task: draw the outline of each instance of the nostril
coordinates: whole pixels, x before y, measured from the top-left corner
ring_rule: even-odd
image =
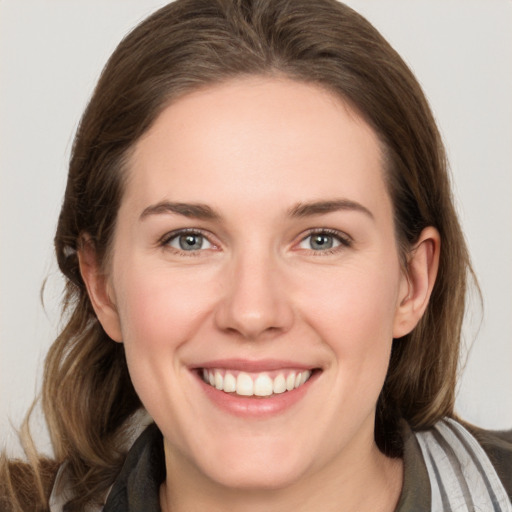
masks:
[[[239,260],[232,269],[231,282],[225,286],[223,294],[216,305],[215,320],[219,329],[231,335],[236,334],[244,339],[255,340],[263,336],[275,335],[288,330],[292,323],[293,317],[292,310],[285,287],[280,285],[279,278],[272,269],[273,261],[267,261],[267,257],[263,256],[256,258],[255,253],[257,249],[238,256]]]
[[[279,304],[275,303],[267,304],[260,304],[254,303],[250,308],[248,304],[231,302],[229,303],[219,304],[215,317],[216,326],[225,333],[231,336],[236,336],[249,341],[255,341],[259,339],[266,339],[288,331],[293,324],[293,315],[290,308],[285,303]]]

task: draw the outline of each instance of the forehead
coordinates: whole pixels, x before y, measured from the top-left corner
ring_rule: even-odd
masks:
[[[388,198],[382,174],[382,154],[377,136],[365,121],[339,97],[318,86],[288,80],[255,77],[235,80],[196,91],[186,95],[168,106],[137,144],[130,160],[127,199],[140,203],[139,207],[164,199],[224,203],[229,196],[232,206],[240,196],[242,205],[274,198],[277,204],[301,200],[318,200],[341,194],[353,200],[375,203]]]

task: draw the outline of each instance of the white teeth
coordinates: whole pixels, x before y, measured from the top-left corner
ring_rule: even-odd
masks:
[[[222,389],[226,392],[235,392],[236,390],[236,380],[234,376],[230,373],[226,373],[225,377],[224,378],[224,389]]]
[[[273,379],[266,373],[261,373],[256,375],[243,372],[239,372],[237,376],[229,371],[218,369],[202,369],[202,376],[204,381],[219,390],[229,393],[235,393],[242,396],[258,396],[265,397],[290,391],[303,385],[311,377],[311,371],[307,370],[299,372],[291,372],[287,375],[280,373]]]
[[[280,374],[274,379],[273,386],[273,393],[279,394],[282,393],[286,391],[286,381],[284,377],[284,375]]]
[[[299,386],[303,385],[309,378],[311,374],[311,372],[309,371],[306,371],[302,372]]]
[[[223,388],[223,380],[224,380],[222,375],[219,371],[215,371],[214,380],[216,389],[222,390]]]
[[[236,389],[236,394],[244,396],[252,396],[254,393],[254,384],[252,378],[246,373],[242,372],[237,376]]]
[[[270,396],[273,392],[273,383],[271,378],[267,375],[261,373],[256,379],[254,383],[254,394],[258,396]]]
[[[295,375],[294,373],[290,373],[287,378],[286,381],[286,387],[287,391],[291,391],[295,386]]]

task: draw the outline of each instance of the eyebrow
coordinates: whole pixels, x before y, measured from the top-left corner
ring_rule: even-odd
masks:
[[[299,203],[290,209],[288,213],[292,217],[304,217],[325,214],[342,210],[356,211],[364,214],[374,221],[374,217],[370,210],[358,202],[346,199],[336,199],[334,200],[316,201],[304,203]]]
[[[221,215],[206,204],[198,203],[181,203],[177,202],[161,201],[144,209],[140,216],[140,221],[152,215],[167,214],[176,214],[195,219],[206,220],[221,220]],[[330,213],[342,210],[355,211],[361,212],[373,220],[374,217],[370,210],[359,203],[348,199],[337,199],[335,200],[314,201],[305,203],[298,203],[288,210],[288,215],[293,218],[299,218]]]
[[[140,214],[140,221],[151,215],[154,215],[170,213],[178,214],[190,218],[205,220],[219,220],[221,217],[219,213],[215,212],[212,208],[207,205],[199,203],[179,203],[166,201],[162,201],[154,205],[149,206]]]

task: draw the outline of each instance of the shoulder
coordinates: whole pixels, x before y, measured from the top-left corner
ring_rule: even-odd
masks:
[[[512,430],[497,431],[485,430],[471,425],[465,424],[465,428],[474,436],[489,458],[493,465],[511,500],[512,500]]]
[[[103,504],[89,504],[86,508],[86,512],[141,512],[154,512],[159,511],[159,486],[165,476],[163,441],[162,435],[155,424],[150,424],[137,438],[126,455],[121,469],[109,490]],[[63,463],[60,468],[50,497],[49,508],[50,512],[62,512],[66,509],[66,505],[73,495],[68,477],[67,464]]]
[[[512,431],[493,432],[449,419],[444,419],[428,429],[414,432],[404,420],[401,425],[401,435],[403,443],[404,477],[402,492],[396,512],[404,512],[430,510],[465,510],[463,503],[471,510],[511,510],[512,494]]]
[[[103,512],[134,512],[142,510],[146,512],[156,512],[160,510],[159,499],[159,487],[165,476],[165,465],[162,435],[155,424],[150,424],[139,437],[129,451],[122,469],[109,494]]]
[[[76,485],[77,479],[73,470],[73,465],[70,459],[65,460],[58,469],[49,501],[49,512],[62,512],[71,507],[79,508],[82,512],[99,512],[105,510],[105,501],[109,499],[110,495],[117,496],[126,493],[127,481],[140,481],[141,473],[152,467],[150,463],[159,459],[152,456],[162,447],[162,436],[145,411],[141,409],[135,413],[123,427],[119,452],[119,457],[114,464],[108,465],[110,461],[103,461],[100,467],[104,470],[100,478],[96,478],[95,483],[101,483],[101,489],[93,495],[89,492],[88,501],[82,499],[80,504],[76,506],[77,496]],[[129,509],[113,508],[114,511],[121,510],[125,512]]]
[[[431,492],[432,509],[457,510],[457,504],[464,503],[472,510],[490,510],[507,511],[511,510],[512,490],[512,447],[510,441],[511,434],[507,432],[491,432],[465,425],[450,418],[444,418],[428,430],[415,432],[415,437],[419,445],[428,474]]]

